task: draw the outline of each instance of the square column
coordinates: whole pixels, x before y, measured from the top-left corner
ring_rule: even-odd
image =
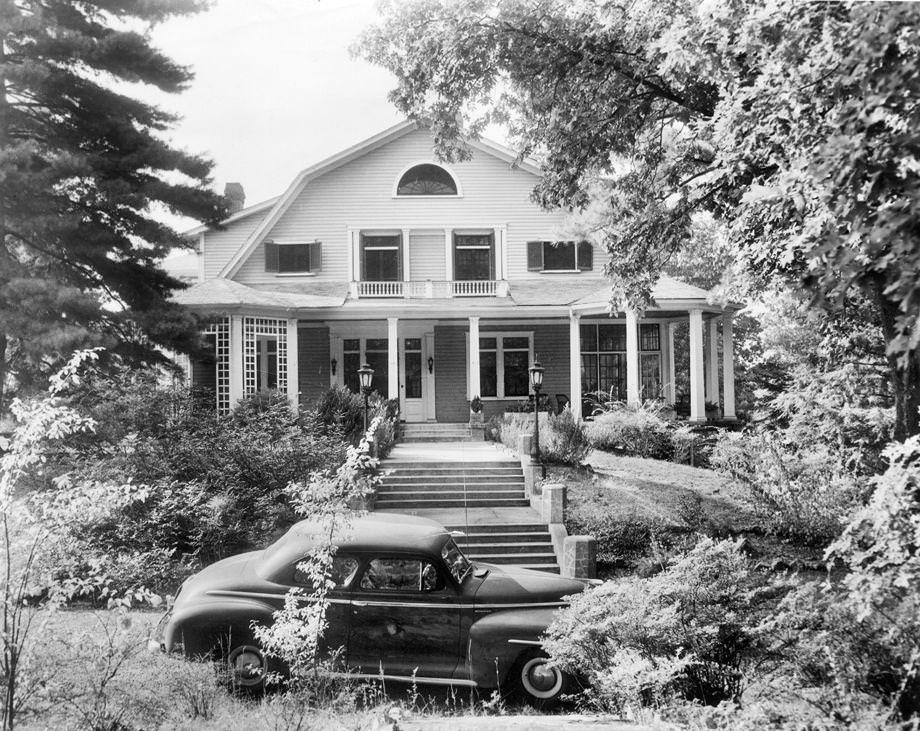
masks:
[[[705,405],[705,389],[703,359],[703,330],[702,311],[698,309],[689,311],[689,344],[690,366],[690,422],[706,422]]]
[[[723,419],[737,419],[735,411],[735,388],[733,358],[733,328],[732,324],[733,312],[724,312],[722,319],[723,363]]]
[[[708,321],[707,327],[709,336],[708,341],[706,371],[706,401],[718,406],[719,400],[718,359],[718,335],[717,320],[713,318]]]
[[[398,341],[397,332],[398,318],[394,317],[387,318],[388,326],[388,399],[400,399],[399,386],[399,376]]]
[[[403,278],[405,282],[411,282],[410,259],[410,229],[404,228],[402,231],[402,250]]]
[[[637,406],[640,402],[639,344],[638,339],[638,318],[635,311],[627,308],[626,313],[626,343],[627,377],[627,404],[631,406]]]
[[[244,373],[244,359],[243,316],[233,315],[230,319],[230,328],[229,349],[230,353],[229,374],[229,407],[231,411],[243,397],[244,393],[243,377]]]
[[[571,312],[570,317],[570,408],[576,423],[582,419],[582,397],[580,339],[580,315]]]
[[[287,367],[287,395],[292,408],[295,410],[299,407],[299,395],[300,391],[299,384],[298,341],[298,319],[287,319],[286,335]]]
[[[468,381],[469,387],[468,400],[480,395],[480,377],[479,320],[479,316],[469,316],[469,374]]]
[[[666,402],[673,406],[676,402],[676,375],[674,345],[674,333],[675,325],[671,321],[665,324],[665,340],[667,351],[667,366],[668,370],[666,392]]]

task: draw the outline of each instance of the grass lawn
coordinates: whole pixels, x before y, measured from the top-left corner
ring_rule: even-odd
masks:
[[[622,456],[594,449],[586,460],[587,468],[552,466],[548,468],[547,480],[567,485],[566,525],[569,533],[593,534],[598,540],[598,559],[601,576],[633,571],[651,556],[653,539],[664,545],[690,540],[697,532],[719,537],[744,536],[749,552],[762,563],[771,567],[813,569],[820,564],[820,551],[801,547],[764,535],[757,516],[751,510],[743,488],[714,471],[660,460]]]

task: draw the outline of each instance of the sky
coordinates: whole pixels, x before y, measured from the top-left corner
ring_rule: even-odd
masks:
[[[169,136],[175,146],[210,157],[215,163],[213,175],[216,190],[222,193],[225,182],[240,182],[245,189],[247,205],[281,194],[299,171],[402,120],[385,96],[396,84],[391,73],[351,56],[348,49],[376,16],[374,0],[213,0],[212,8],[200,14],[174,19],[152,29],[153,43],[177,62],[191,66],[197,76],[188,89],[179,95],[156,94],[152,100],[182,118]]]

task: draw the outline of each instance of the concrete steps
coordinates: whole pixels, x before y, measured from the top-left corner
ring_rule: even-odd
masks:
[[[449,526],[450,530],[460,531],[465,534],[454,539],[468,557],[473,561],[503,565],[511,565],[554,573],[559,573],[559,568],[547,527],[540,524],[503,524],[499,525]]]
[[[402,427],[401,441],[405,443],[424,442],[467,442],[472,441],[472,435],[468,424],[464,423],[404,423]]]

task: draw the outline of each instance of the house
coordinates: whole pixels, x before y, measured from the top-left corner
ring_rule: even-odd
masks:
[[[655,305],[640,318],[630,311],[610,313],[610,290],[603,273],[605,253],[586,242],[558,241],[564,213],[543,211],[529,199],[540,171],[497,144],[475,140],[471,160],[448,165],[436,161],[430,132],[406,121],[301,172],[281,196],[246,208],[241,186],[227,187],[232,213],[219,228],[200,227],[188,233],[197,239],[198,282],[176,296],[186,307],[219,316],[208,332],[216,354],[213,362],[191,364],[192,383],[213,388],[218,409],[227,410],[239,398],[266,388],[280,388],[294,401],[310,402],[332,383],[358,390],[358,368],[366,361],[374,370],[374,388],[384,396],[399,399],[405,421],[467,422],[471,397],[480,396],[486,418],[529,396],[528,366],[538,357],[545,368],[544,393],[570,403],[575,416],[581,418],[583,393],[601,390],[633,403],[647,397],[675,398],[674,325],[690,322],[690,419],[697,422],[706,420],[705,402],[720,402],[719,337],[722,341],[721,417],[735,417],[732,348],[732,310],[709,304],[706,291],[664,276],[654,290]]]

